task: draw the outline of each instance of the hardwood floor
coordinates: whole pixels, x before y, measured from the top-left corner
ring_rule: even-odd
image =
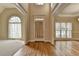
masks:
[[[79,56],[79,41],[57,41],[56,40],[55,47],[50,44],[51,43],[39,42],[32,42],[28,44],[19,50],[14,56]]]

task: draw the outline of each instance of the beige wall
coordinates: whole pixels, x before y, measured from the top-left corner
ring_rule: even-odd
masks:
[[[52,44],[56,43],[54,42],[55,38],[54,33],[55,35],[54,28],[54,24],[55,18],[54,20],[54,15],[51,15],[51,25],[50,23],[51,29],[51,33],[50,31],[52,39]]]
[[[73,39],[78,39],[79,37],[79,22],[77,21],[78,17],[55,17],[55,22],[71,22],[72,24],[72,35]]]
[[[26,38],[26,24],[27,20],[26,22],[27,18],[27,15],[25,18],[17,9],[13,8],[9,8],[11,9],[6,8],[1,14],[0,17],[0,39],[8,39],[8,21],[11,16],[19,16],[21,18],[22,22],[22,27],[23,25],[22,29],[23,33],[21,34],[23,34],[22,39],[25,40]]]
[[[52,35],[51,31],[52,33],[51,27],[52,21],[51,23],[50,12],[50,8],[49,4],[46,4],[42,6],[39,6],[39,7],[33,4],[30,4],[29,7],[29,23],[28,27],[30,26],[29,30],[28,28],[29,38],[28,41],[43,41],[47,41],[52,42],[52,36],[50,35]],[[41,39],[39,40],[37,39],[35,40],[34,33],[34,18],[37,17],[39,16],[43,18],[44,18],[45,28],[44,32],[45,30],[45,39]]]
[[[0,28],[1,26],[1,14],[0,16]],[[0,34],[1,32],[1,27],[0,29]],[[1,38],[1,33],[0,36]]]
[[[43,40],[42,38],[42,41],[47,41],[52,43],[53,45],[54,43],[54,36],[53,38],[54,33],[53,35],[54,31],[52,27],[53,26],[54,28],[54,25],[51,24],[54,24],[54,17],[50,16],[51,14],[51,10],[49,4],[45,4],[45,5],[41,7],[40,5],[39,7],[34,5],[35,4],[29,4],[28,7],[27,11],[28,10],[27,14],[28,13],[27,15],[23,16],[18,10],[13,8],[9,9],[8,8],[4,10],[2,14],[0,16],[0,39],[8,39],[8,21],[11,15],[12,16],[17,16],[21,17],[23,24],[22,22],[23,29],[22,27],[23,33],[23,41],[24,39],[26,43],[33,40],[35,41],[35,39],[33,35],[34,35],[34,17],[36,17],[40,15],[41,16],[46,20],[44,20],[45,26],[44,30],[45,28],[45,39]],[[40,39],[39,41],[41,41]]]

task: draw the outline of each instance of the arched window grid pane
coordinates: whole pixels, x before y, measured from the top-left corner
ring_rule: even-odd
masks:
[[[9,21],[9,38],[21,38],[22,37],[21,33],[22,35],[21,29],[21,25],[22,23],[20,18],[18,17],[11,17]],[[19,21],[18,22],[18,20],[19,20]]]
[[[72,38],[72,23],[68,22],[69,23],[61,23],[57,22],[56,24],[55,22],[55,29],[56,33],[55,34],[56,38]]]
[[[13,22],[11,23],[16,22],[21,22],[20,18],[18,17],[11,17],[9,21],[9,22]]]

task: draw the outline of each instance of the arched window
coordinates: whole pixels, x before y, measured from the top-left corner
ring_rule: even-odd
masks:
[[[8,37],[11,38],[21,38],[22,37],[21,33],[22,35],[21,28],[21,23],[22,23],[20,18],[16,16],[14,16],[10,18],[9,21],[9,30],[8,28],[9,32]]]

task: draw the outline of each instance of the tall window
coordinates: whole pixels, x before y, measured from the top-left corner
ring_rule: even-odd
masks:
[[[15,16],[14,16],[10,18],[9,21],[9,38],[21,38],[21,19],[19,17]]]
[[[72,23],[57,23],[55,24],[56,30],[56,38],[72,38]]]

